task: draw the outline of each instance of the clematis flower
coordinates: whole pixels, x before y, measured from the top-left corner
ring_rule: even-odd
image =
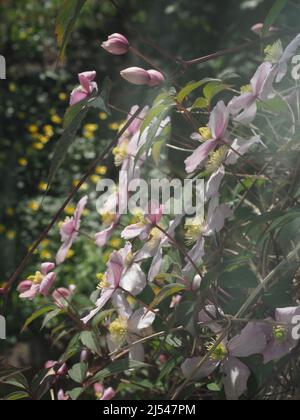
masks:
[[[212,353],[209,359],[198,369],[197,368],[203,357],[188,358],[182,365],[182,371],[185,377],[194,380],[200,380],[210,376],[218,368],[223,375],[223,383],[225,390],[227,400],[237,400],[246,392],[248,383],[251,373],[248,367],[238,359],[262,353],[266,345],[266,337],[263,330],[260,325],[253,323],[249,323],[242,331],[240,335],[234,337],[230,340],[227,338],[222,341]],[[214,342],[207,346],[207,350],[211,351],[215,344]]]
[[[51,288],[56,280],[56,275],[53,271],[56,265],[52,263],[44,263],[41,267],[41,271],[36,271],[35,275],[31,276],[26,280],[20,283],[17,290],[20,294],[20,299],[27,299],[32,300],[39,294],[46,297],[49,293]]]
[[[80,227],[82,214],[87,204],[88,198],[89,197],[85,196],[79,202],[76,209],[74,216],[71,218],[67,218],[61,227],[60,231],[63,244],[59,250],[56,257],[56,261],[57,265],[62,264],[65,260],[69,251],[72,246],[74,241],[77,239]]]
[[[94,384],[94,392],[97,399],[98,400],[103,401],[107,400],[112,400],[116,395],[116,394],[115,390],[111,387],[105,389],[103,385],[99,383],[95,383],[97,384]]]
[[[187,245],[193,246],[192,250],[188,254],[193,261],[197,262],[202,259],[205,253],[204,249],[205,245],[205,238],[210,237],[221,231],[225,224],[225,220],[234,216],[232,211],[226,204],[219,204],[219,196],[215,195],[210,201],[208,209],[206,221],[198,217],[187,219],[185,226],[185,237]],[[188,275],[194,268],[188,260],[187,265],[183,271],[184,275]]]
[[[149,213],[145,215],[139,215],[140,222],[130,225],[124,229],[121,235],[123,239],[128,240],[133,239],[138,237],[142,240],[147,240],[151,231],[160,221],[163,216],[164,206],[160,206],[157,202],[150,202],[148,208]]]
[[[131,360],[142,361],[144,360],[144,349],[143,344],[133,344],[141,338],[146,330],[151,327],[155,319],[155,313],[149,311],[145,308],[141,308],[134,312],[131,308],[123,294],[118,294],[113,298],[113,303],[120,316],[109,325],[109,333],[107,340],[110,351],[112,352],[119,348],[126,343],[131,346],[130,348],[129,357]]]
[[[79,86],[72,91],[70,101],[70,106],[72,106],[88,98],[94,91],[98,91],[98,86],[96,82],[94,81],[96,77],[96,71],[87,71],[89,72],[84,72],[79,74],[78,76],[80,84],[80,86]]]
[[[273,79],[275,78],[276,83],[280,83],[286,75],[288,71],[288,64],[293,57],[295,56],[297,51],[300,46],[300,34],[298,34],[291,42],[282,53],[276,61],[277,61],[274,67],[273,74],[271,75]],[[275,43],[275,47],[279,53],[280,55],[280,48],[276,48],[276,44]]]
[[[115,33],[109,36],[107,41],[102,43],[101,45],[103,49],[114,55],[121,55],[126,54],[129,50],[129,43],[128,39],[124,36],[118,33]]]
[[[222,143],[222,141],[226,141],[227,131],[229,119],[229,112],[225,105],[223,101],[220,101],[214,109],[211,114],[209,123],[208,127],[204,127],[200,129],[200,137],[203,142],[203,144],[196,149],[190,157],[186,159],[185,164],[187,173],[192,173],[198,168],[202,167],[204,163],[207,159],[212,151],[216,149],[216,147]]]
[[[120,73],[122,77],[123,78],[130,83],[137,85],[147,85],[151,87],[153,87],[157,86],[161,84],[165,81],[163,74],[156,70],[148,70],[148,71],[142,68],[136,67],[132,67],[121,71],[121,73]]]
[[[133,295],[137,295],[141,293],[146,286],[146,277],[139,264],[135,260],[135,256],[132,252],[132,245],[128,242],[125,247],[119,251],[114,252],[109,259],[107,272],[103,275],[98,287],[101,291],[101,295],[96,304],[96,308],[90,312],[91,313],[81,320],[86,324],[104,307],[106,303],[122,290],[126,291]]]
[[[236,163],[240,157],[247,153],[250,148],[255,144],[259,143],[263,144],[260,136],[254,136],[249,140],[239,139],[235,139],[232,144],[230,149],[226,146],[219,148],[217,152],[213,152],[213,153],[206,167],[207,171],[212,173],[210,177],[206,184],[206,192],[205,196],[207,200],[219,194],[219,189],[222,181],[225,175],[225,167],[227,166],[236,164]]]
[[[257,112],[257,100],[266,100],[273,90],[266,90],[266,83],[271,73],[272,67],[272,63],[266,62],[259,67],[251,81],[249,86],[242,88],[242,94],[238,97],[234,97],[229,104],[228,107],[231,113],[235,117],[235,121],[239,122],[244,124],[252,122],[256,116]]]
[[[271,361],[278,361],[283,357],[291,352],[298,344],[299,340],[294,340],[292,333],[294,326],[292,323],[294,317],[300,315],[300,307],[290,307],[286,308],[280,308],[276,310],[275,321],[278,322],[278,326],[273,326],[269,324],[266,325],[267,336],[268,340],[267,345],[263,353],[265,363],[269,363]]]

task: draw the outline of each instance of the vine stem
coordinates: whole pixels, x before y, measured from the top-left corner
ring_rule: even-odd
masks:
[[[105,149],[90,166],[79,182],[72,190],[66,199],[49,224],[40,235],[34,244],[30,249],[17,268],[5,285],[3,294],[5,299],[4,310],[7,303],[7,298],[10,291],[14,283],[25,268],[35,251],[43,240],[47,237],[48,234],[56,224],[66,208],[70,202],[74,197],[81,187],[88,179],[94,172],[96,168],[110,151],[118,141],[119,139],[126,131],[131,124],[139,114],[141,110],[140,106],[136,112],[135,112],[122,129],[117,135]]]

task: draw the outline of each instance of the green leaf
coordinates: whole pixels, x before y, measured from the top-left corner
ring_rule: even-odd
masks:
[[[238,289],[254,288],[258,285],[258,281],[255,275],[249,268],[245,267],[241,267],[239,268],[230,270],[230,268],[225,271],[220,277],[218,282],[220,287],[229,288],[240,288]]]
[[[93,331],[85,331],[81,333],[81,337],[80,338],[82,343],[86,348],[90,350],[94,353],[100,355],[101,355],[101,347],[98,334],[97,334]]]
[[[212,383],[207,385],[207,389],[212,392],[220,392],[222,390],[222,386],[221,388],[220,385],[216,383]]]
[[[147,364],[142,362],[127,359],[125,360],[117,361],[112,363],[106,368],[102,370],[96,374],[94,376],[91,380],[91,383],[101,382],[105,379],[113,375],[125,372],[132,369],[137,369],[148,368],[151,366]]]
[[[25,376],[23,374],[19,373],[16,374],[16,375],[3,381],[6,385],[9,385],[26,390],[30,389],[29,388],[29,385],[27,380]]]
[[[58,45],[60,49],[60,58],[63,62],[65,55],[65,51],[70,38],[73,31],[78,17],[83,7],[87,0],[65,0],[62,5],[60,11],[59,15],[57,19],[56,27],[55,31],[57,38]]]
[[[187,85],[178,93],[177,98],[176,98],[179,103],[181,103],[193,92],[200,87],[211,81],[215,81],[217,79],[206,78],[202,80],[197,82],[192,82]]]
[[[82,350],[82,345],[80,339],[80,333],[79,333],[75,335],[69,343],[69,344],[64,354],[61,359],[61,360],[63,363],[65,362],[74,356]]]
[[[83,393],[86,390],[83,388],[75,388],[72,390],[67,392],[67,394],[71,399],[72,400],[76,401]]]
[[[208,103],[209,104],[210,104],[215,96],[221,92],[228,89],[229,86],[224,84],[223,83],[218,81],[213,81],[215,82],[211,82],[206,85],[203,90],[203,93]]]
[[[192,110],[195,109],[204,109],[208,108],[209,104],[208,100],[206,98],[200,97],[194,103],[191,108]]]
[[[282,12],[284,8],[287,4],[288,0],[276,0],[267,17],[264,23],[264,27],[263,29],[262,36],[266,36],[267,35],[270,28],[275,22]]]
[[[41,329],[45,328],[45,327],[51,320],[55,318],[60,314],[63,312],[59,309],[54,309],[56,310],[52,311],[46,315],[43,321]]]
[[[5,397],[4,396],[4,400],[14,401],[17,400],[22,400],[28,398],[29,398],[29,394],[26,392],[21,391],[17,391],[10,394]]]
[[[186,290],[186,286],[178,283],[173,283],[175,284],[170,284],[164,287],[160,292],[155,298],[151,304],[149,309],[153,309],[157,307],[161,302],[167,298],[184,290]]]
[[[34,321],[45,314],[58,308],[54,305],[48,305],[41,308],[32,314],[26,321],[22,329],[23,332],[33,321]]]
[[[88,370],[88,365],[85,363],[79,363],[75,365],[69,370],[68,374],[73,381],[77,383],[81,384],[85,381],[87,372]]]

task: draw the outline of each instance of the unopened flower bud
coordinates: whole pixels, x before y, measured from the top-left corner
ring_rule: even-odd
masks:
[[[148,85],[150,82],[151,78],[148,72],[145,70],[141,68],[136,67],[132,67],[121,71],[121,75],[124,79],[133,84],[138,85]]]
[[[148,84],[149,86],[154,87],[158,86],[159,85],[165,81],[165,79],[162,73],[156,70],[149,70],[148,73],[150,77],[150,81]]]
[[[104,49],[110,53],[116,55],[122,55],[127,53],[129,49],[129,42],[126,37],[120,34],[116,33],[109,36],[107,41],[102,43],[101,45],[103,49]]]

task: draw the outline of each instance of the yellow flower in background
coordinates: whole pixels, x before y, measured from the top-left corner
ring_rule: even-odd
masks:
[[[95,171],[97,175],[106,175],[108,170],[106,166],[98,166]]]
[[[47,190],[48,184],[45,182],[41,181],[38,186],[39,191],[42,191],[43,192]]]
[[[5,231],[5,226],[1,224],[0,225],[0,234],[3,234]]]
[[[86,124],[84,127],[85,130],[93,132],[97,131],[99,127],[97,124]]]
[[[37,137],[37,140],[43,144],[44,145],[48,143],[50,139],[50,137],[47,137],[49,136],[39,134]]]
[[[108,119],[108,115],[104,112],[100,112],[102,113],[99,113],[99,117],[101,121],[104,121]]]
[[[39,151],[44,149],[44,144],[40,143],[35,142],[37,143],[32,143],[31,147],[35,150]]]
[[[95,133],[98,129],[100,127],[96,124],[86,124],[83,129],[83,134],[85,138],[89,139],[93,139],[95,137]]]
[[[91,182],[95,184],[97,184],[101,179],[101,177],[97,175],[92,175],[90,178]]]
[[[89,215],[90,213],[90,211],[89,210],[85,208],[82,214],[83,217],[85,217]]]
[[[41,247],[45,248],[49,245],[50,241],[47,239],[46,239],[42,241],[40,245],[41,245]]]
[[[86,183],[84,183],[80,188],[80,190],[85,191],[89,189],[89,185]],[[72,182],[72,186],[75,187],[77,187],[80,181],[78,180],[73,180]]]
[[[40,257],[44,260],[51,260],[52,258],[52,253],[50,251],[46,250],[42,250],[40,253]]]
[[[24,167],[26,167],[28,164],[28,160],[25,158],[20,158],[18,161],[19,166]]]
[[[28,208],[33,211],[36,212],[39,210],[40,206],[38,202],[33,200],[28,203]]]
[[[15,213],[14,209],[11,207],[7,207],[9,208],[6,208],[5,212],[8,217],[13,217]]]
[[[51,119],[51,120],[54,124],[61,125],[63,121],[61,117],[56,114],[52,116]]]
[[[68,95],[66,93],[62,92],[58,94],[58,96],[61,101],[66,101],[68,99]]]
[[[109,243],[110,246],[115,249],[119,249],[122,245],[123,241],[119,238],[114,238],[110,240]]]
[[[33,124],[32,124],[27,127],[29,128],[27,128],[29,133],[34,134],[38,133],[39,130],[37,125]]]
[[[50,125],[45,125],[43,128],[43,130],[46,136],[50,138],[54,136],[54,128]]]
[[[17,85],[14,83],[10,83],[9,86],[9,90],[11,93],[15,93],[17,90]]]
[[[110,124],[109,124],[108,128],[113,131],[118,131],[120,128],[122,124],[123,123],[114,122]]]
[[[75,254],[75,253],[72,249],[68,251],[67,255],[67,259],[71,259]]]
[[[67,215],[72,216],[74,213],[76,209],[73,205],[68,205],[65,209],[64,211]]]
[[[12,240],[14,240],[16,237],[16,232],[12,230],[8,230],[10,231],[7,231],[6,235],[7,239]]]

